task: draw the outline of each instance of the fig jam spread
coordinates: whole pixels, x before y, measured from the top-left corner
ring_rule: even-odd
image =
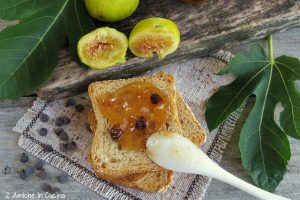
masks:
[[[159,130],[166,122],[169,110],[170,110],[169,101],[168,97],[158,88],[151,83],[139,81],[131,83],[113,92],[107,93],[99,98],[99,105],[102,113],[108,120],[111,125],[112,123],[112,130],[110,132],[112,139],[116,141],[123,149],[139,151],[142,151],[146,149],[146,142],[149,136]]]

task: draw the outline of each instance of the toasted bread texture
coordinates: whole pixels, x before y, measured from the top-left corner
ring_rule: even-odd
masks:
[[[173,178],[174,172],[169,170],[161,170],[163,171],[155,172],[148,172],[135,174],[135,173],[125,176],[116,178],[112,177],[107,174],[101,174],[96,172],[97,176],[104,179],[123,186],[128,187],[134,188],[145,192],[162,192],[166,190],[171,183]],[[97,123],[95,115],[92,109],[88,113],[88,119],[93,135],[96,130]]]
[[[129,152],[118,148],[117,143],[111,140],[108,131],[110,125],[101,113],[101,111],[98,106],[97,99],[104,94],[116,90],[125,85],[135,81],[149,81],[159,88],[169,97],[170,101],[171,113],[170,111],[165,127],[162,129],[179,132],[196,144],[202,144],[205,140],[205,134],[201,126],[181,96],[176,92],[174,78],[170,75],[161,73],[156,75],[145,78],[136,78],[124,80],[105,81],[93,83],[89,87],[89,95],[93,105],[93,110],[87,115],[94,135],[91,151],[90,162],[97,176],[117,184],[138,189],[147,192],[162,192],[166,190],[171,183],[174,175],[174,172],[162,168],[153,163],[148,157],[146,152]]]
[[[131,151],[124,149],[120,149],[117,142],[112,139],[109,133],[112,125],[108,121],[102,114],[98,103],[104,94],[118,89],[130,83],[138,81],[151,83],[162,91],[169,99],[169,104],[170,108],[165,125],[160,130],[178,131],[181,132],[181,129],[176,106],[175,80],[170,74],[160,73],[153,76],[147,77],[127,79],[114,80],[97,82],[90,84],[88,91],[97,122],[97,126],[91,148],[91,166],[100,174],[109,174],[113,177],[117,178],[133,174],[136,174],[153,171],[161,171],[165,169],[152,162],[148,157],[146,151]]]
[[[176,92],[176,101],[178,116],[181,126],[181,130],[182,130],[181,134],[185,137],[192,141],[194,144],[199,145],[203,144],[206,140],[206,135],[204,130],[194,115],[192,111],[188,105],[186,104],[184,100],[178,92]]]

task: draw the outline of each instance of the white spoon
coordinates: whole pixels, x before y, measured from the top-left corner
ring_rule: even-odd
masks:
[[[282,197],[263,190],[248,183],[238,178],[226,171],[220,167],[215,163],[203,152],[194,144],[186,138],[178,134],[167,132],[158,132],[151,135],[148,139],[146,144],[147,148],[148,154],[151,160],[157,164],[167,169],[179,172],[199,174],[220,180],[236,187],[244,191],[253,196],[263,200],[289,200],[288,198]]]

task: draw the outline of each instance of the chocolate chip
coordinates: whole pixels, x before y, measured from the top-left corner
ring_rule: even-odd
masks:
[[[69,140],[69,137],[67,133],[63,131],[63,132],[60,133],[59,138],[61,140],[66,140],[64,141]]]
[[[34,167],[30,166],[26,167],[24,170],[26,175],[28,176],[33,174],[34,172]]]
[[[57,176],[57,181],[60,183],[64,183],[68,181],[68,175],[64,174],[63,175]]]
[[[64,125],[64,121],[62,117],[58,117],[57,119],[56,117],[55,124],[56,126],[60,126]]]
[[[85,123],[85,127],[88,132],[92,132],[90,125],[91,124]]]
[[[65,106],[67,107],[72,106],[74,106],[76,102],[75,101],[74,99],[68,99],[66,102]]]
[[[42,160],[37,160],[34,164],[34,168],[38,170],[43,170],[44,168],[43,169],[44,163]]]
[[[138,130],[142,130],[146,128],[147,128],[147,124],[145,118],[144,117],[140,117],[137,121],[135,125],[135,128]]]
[[[66,146],[67,150],[72,151],[76,150],[76,144],[73,140],[73,142],[67,143]]]
[[[84,106],[81,104],[77,104],[75,107],[76,111],[78,112],[82,112],[84,110]]]
[[[113,140],[117,140],[121,138],[123,136],[123,132],[119,127],[115,126],[111,128],[109,132],[111,136],[111,137]]]
[[[8,166],[6,166],[2,169],[2,173],[5,175],[10,174],[12,170],[12,168]]]
[[[51,152],[53,151],[53,150],[52,146],[47,144],[43,147],[44,152],[48,152],[46,153]]]
[[[38,132],[40,136],[46,136],[48,132],[49,131],[45,128],[41,128],[41,130],[40,128]]]
[[[19,174],[19,177],[23,180],[25,180],[26,179],[28,175],[26,174],[24,170],[21,170]]]
[[[43,179],[43,180],[48,178],[49,177],[48,173],[44,171],[39,171],[41,172],[37,173],[37,176],[42,179]]]
[[[150,98],[152,103],[154,104],[158,104],[161,100],[161,98],[159,94],[151,94]]]
[[[23,153],[22,152],[20,159],[21,162],[24,163],[28,162],[29,158],[27,154]]]
[[[63,128],[56,128],[55,127],[54,132],[57,136],[60,136],[61,133],[65,131],[64,130]]]
[[[47,122],[49,120],[49,116],[47,115],[48,114],[42,113],[40,117],[40,121],[45,122]]]
[[[49,184],[43,183],[41,186],[42,191],[46,192],[50,192],[52,189],[52,188]]]
[[[63,116],[61,117],[63,121],[64,126],[65,125],[66,125],[70,123],[71,122],[70,118],[66,116]]]
[[[52,187],[51,191],[49,192],[53,194],[61,192],[59,191],[61,190],[57,187]]]
[[[69,149],[67,149],[67,144],[63,143],[60,143],[60,148],[59,146],[60,151],[65,152]]]

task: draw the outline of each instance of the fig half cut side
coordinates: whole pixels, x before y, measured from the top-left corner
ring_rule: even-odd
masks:
[[[103,27],[95,30],[83,36],[79,41],[77,45],[77,49],[78,55],[82,63],[92,68],[97,69],[102,69],[110,67],[118,63],[125,63],[126,61],[125,57],[128,46],[128,40],[126,36],[122,33],[112,28],[107,27]]]
[[[180,42],[180,33],[178,28],[176,24],[170,20],[162,18],[148,18],[148,19],[141,20],[138,24],[137,23],[130,34],[129,41],[129,48],[133,54],[139,57],[152,57],[156,53],[160,58],[164,58],[167,55],[174,52],[177,48]]]

